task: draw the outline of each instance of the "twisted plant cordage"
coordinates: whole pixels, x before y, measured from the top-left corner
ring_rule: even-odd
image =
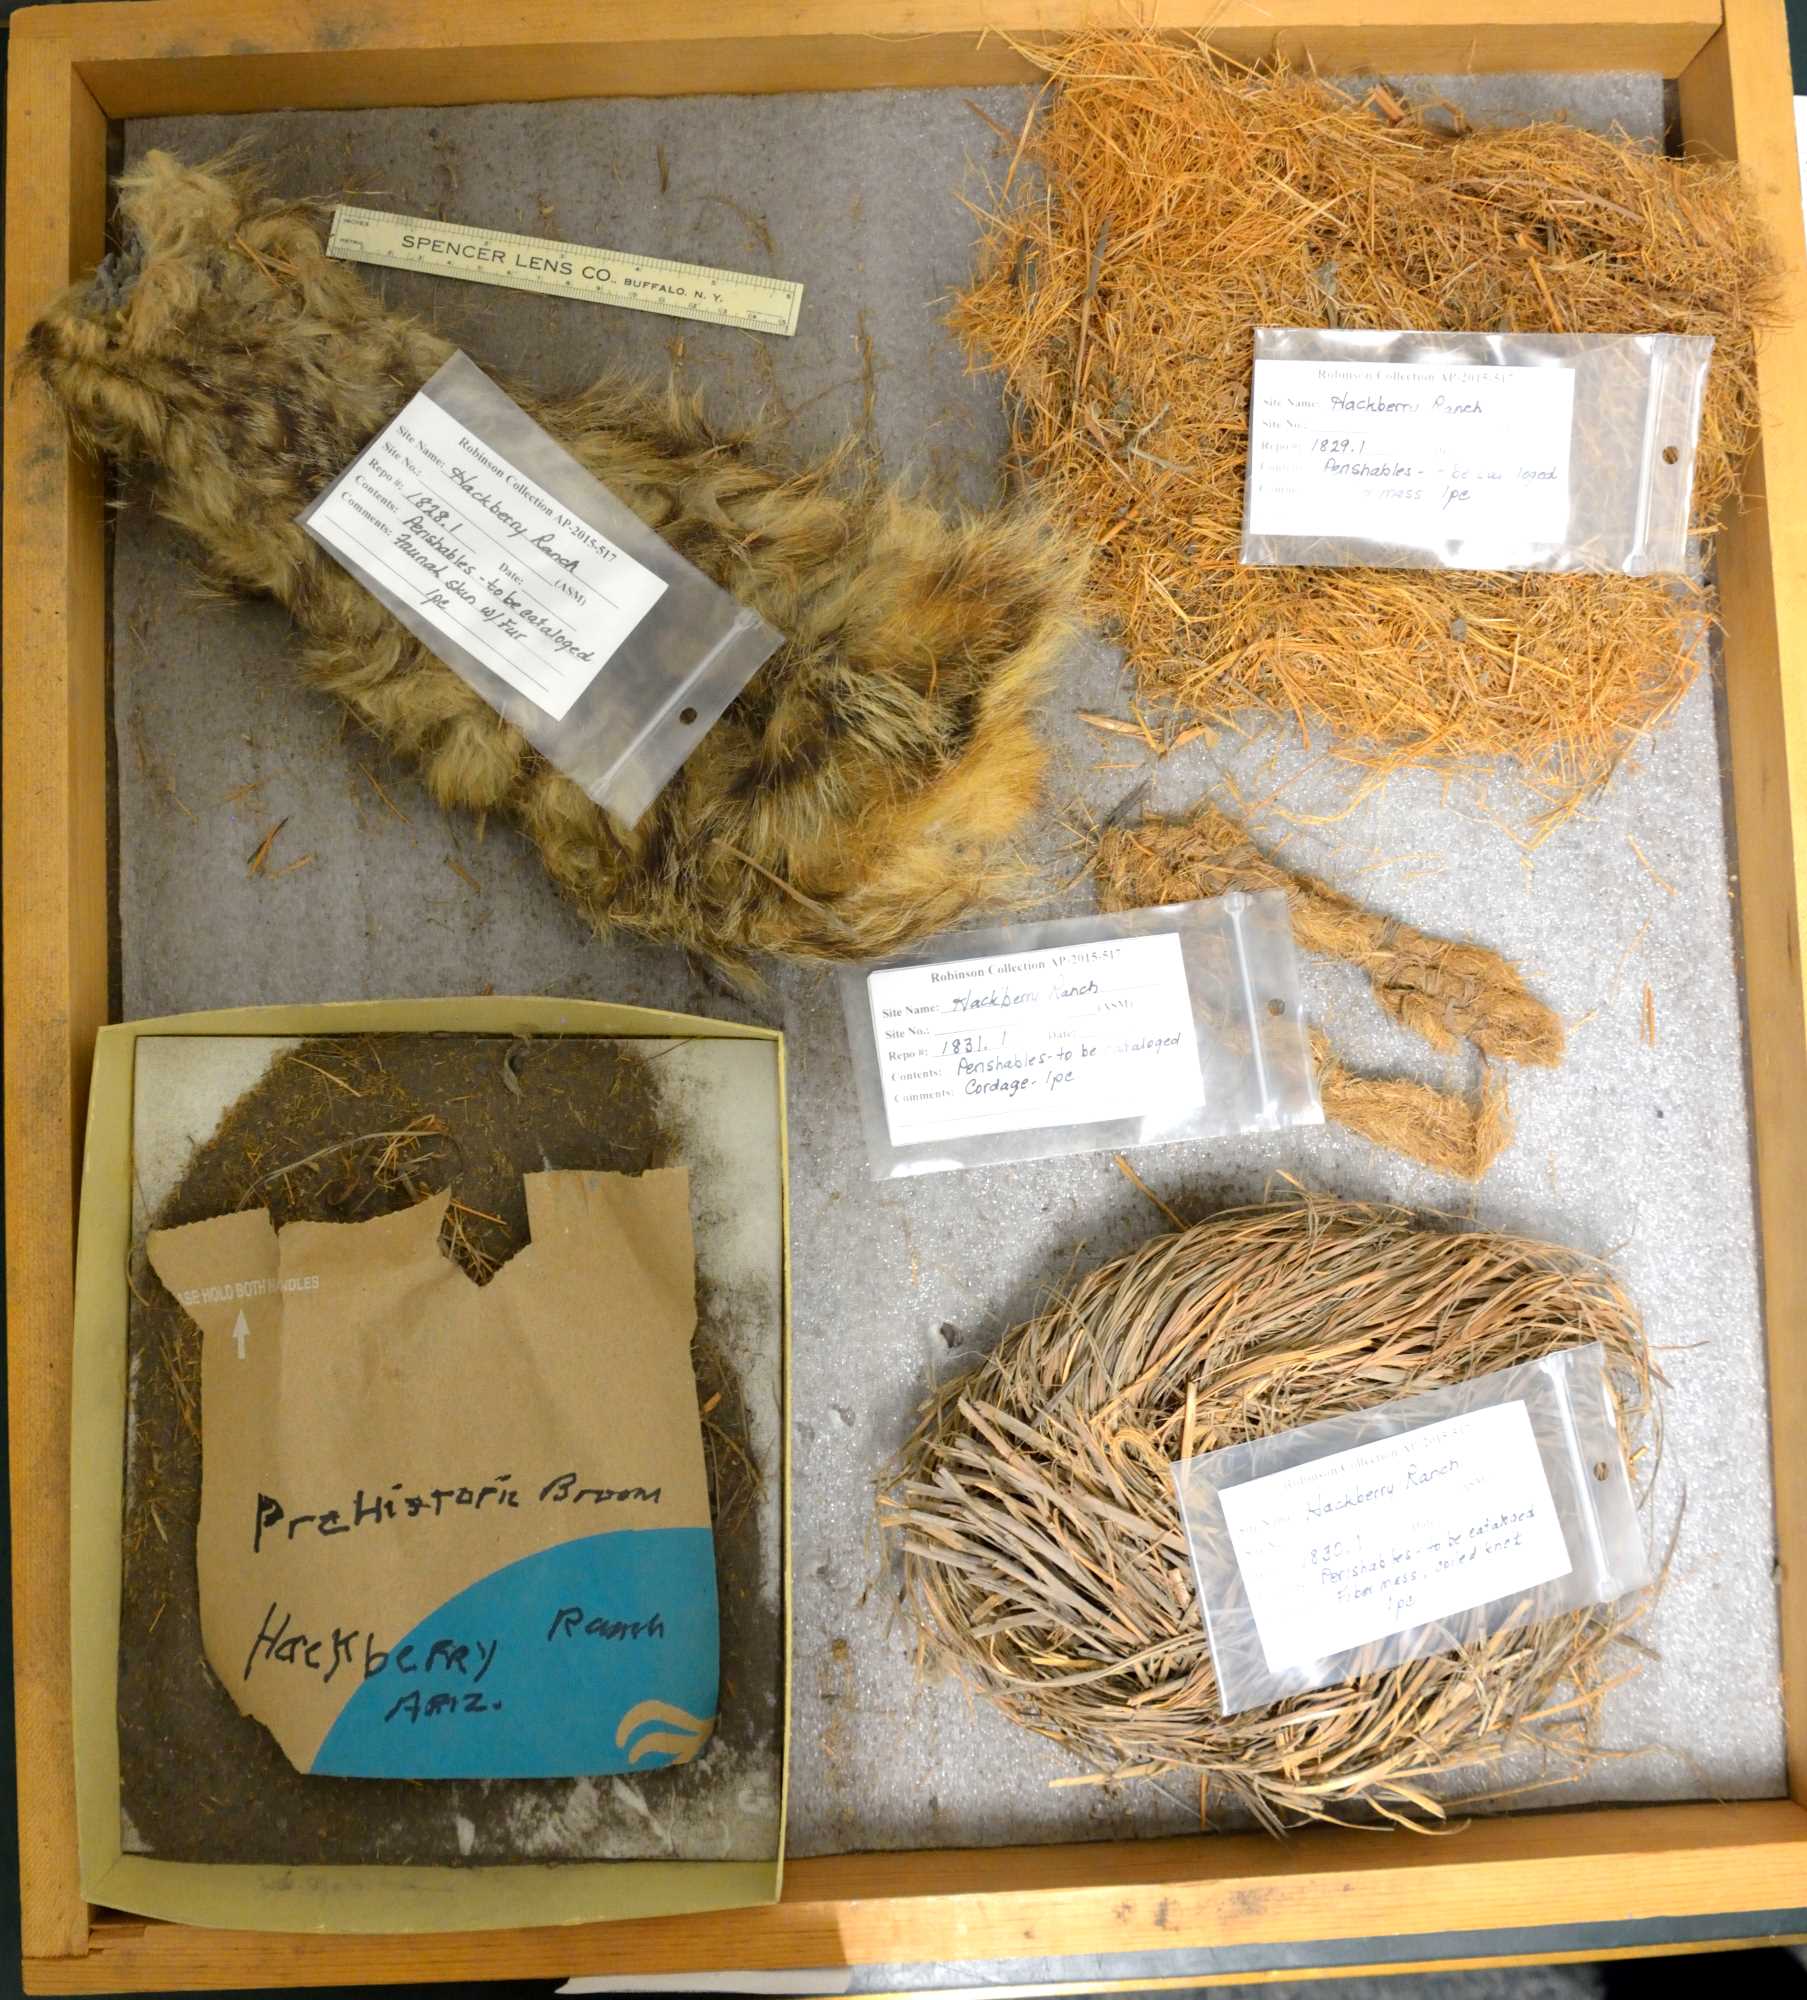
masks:
[[[1075,555],[1031,509],[949,518],[892,490],[843,491],[831,465],[798,470],[766,464],[743,438],[714,432],[693,405],[608,378],[563,401],[511,390],[533,418],[672,547],[784,634],[784,644],[706,736],[637,827],[625,834],[296,525],[296,518],[454,351],[424,324],[387,309],[349,268],[326,258],[313,204],[271,200],[249,175],[152,154],[119,184],[126,248],[54,303],[31,330],[21,366],[58,401],[76,438],[142,473],[158,510],[193,537],[210,576],[232,592],[275,597],[295,617],[303,675],[416,766],[442,806],[511,816],[587,920],[740,965],[762,953],[825,961],[879,955],[950,924],[1011,880],[1008,843],[1036,802],[1044,759],[1031,714],[1068,633],[1079,580]]]
[[[1560,1015],[1530,992],[1516,968],[1487,946],[1434,936],[1360,904],[1318,877],[1291,869],[1258,846],[1243,823],[1206,800],[1181,819],[1148,818],[1133,827],[1107,826],[1100,839],[1093,868],[1099,899],[1107,911],[1278,889],[1286,896],[1299,947],[1362,969],[1381,1008],[1440,1052],[1467,1042],[1486,1063],[1554,1067],[1562,1061],[1567,1036]],[[1312,1031],[1312,1050],[1325,1118],[1437,1172],[1470,1182],[1482,1179],[1514,1136],[1507,1088],[1498,1068],[1487,1068],[1472,1096],[1401,1078],[1365,1076],[1347,1067],[1321,1029]]]

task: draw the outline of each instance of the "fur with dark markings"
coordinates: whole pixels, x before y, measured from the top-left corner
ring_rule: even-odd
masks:
[[[1030,509],[953,519],[891,491],[844,491],[832,465],[790,471],[764,463],[742,438],[715,433],[692,405],[608,378],[564,401],[510,393],[646,524],[786,635],[783,645],[705,738],[632,835],[619,833],[599,808],[310,540],[294,519],[453,351],[429,327],[386,310],[350,269],[325,257],[313,205],[267,199],[249,175],[152,154],[119,187],[130,246],[52,306],[30,333],[20,367],[52,392],[82,443],[149,470],[158,509],[189,533],[222,586],[282,601],[301,627],[303,673],[418,767],[441,805],[507,813],[532,837],[553,877],[590,921],[742,965],[760,953],[833,960],[882,954],[955,921],[1003,884],[1008,843],[1036,802],[1044,759],[1031,714],[1071,626],[1081,559]]]

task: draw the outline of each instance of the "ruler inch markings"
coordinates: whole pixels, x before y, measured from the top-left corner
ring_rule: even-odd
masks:
[[[789,337],[795,333],[803,290],[801,283],[776,277],[701,266],[673,259],[566,243],[515,232],[341,205],[335,207],[327,251],[337,259],[466,280]]]

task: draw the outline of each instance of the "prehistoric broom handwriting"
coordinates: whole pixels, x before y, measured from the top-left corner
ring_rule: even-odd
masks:
[[[411,1487],[401,1480],[371,1489],[359,1487],[348,1504],[297,1512],[279,1497],[260,1492],[256,1497],[252,1527],[252,1553],[259,1553],[267,1541],[293,1541],[300,1533],[327,1538],[352,1533],[366,1527],[441,1517],[463,1510],[479,1514],[486,1508],[520,1508],[523,1490],[512,1483],[515,1475],[506,1471],[493,1474],[485,1481]],[[663,1499],[659,1485],[584,1483],[575,1471],[562,1471],[527,1493],[528,1505],[562,1505],[596,1509],[626,1505],[658,1507]]]

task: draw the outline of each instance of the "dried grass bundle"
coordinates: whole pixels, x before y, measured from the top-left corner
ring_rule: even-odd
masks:
[[[1771,306],[1771,260],[1735,165],[1686,160],[1556,123],[1499,131],[1438,130],[1377,88],[1364,103],[1304,74],[1239,69],[1187,36],[1094,32],[1028,51],[1059,85],[1026,135],[985,231],[977,280],[957,301],[952,322],[977,357],[1002,370],[1015,401],[1020,466],[1093,547],[1092,606],[1117,627],[1146,689],[1214,718],[1260,708],[1326,726],[1340,752],[1374,769],[1511,756],[1559,812],[1607,778],[1631,739],[1665,717],[1694,679],[1705,605],[1661,578],[1238,567],[1254,326],[1706,333],[1717,340],[1695,479],[1695,525],[1709,535],[1732,499],[1755,422],[1751,331]]]
[[[1540,1749],[1563,1776],[1590,1757],[1590,1728],[1605,1692],[1626,1674],[1612,1656],[1644,1600],[1555,1618],[1454,1652],[1224,1719],[1170,1476],[1170,1461],[1600,1340],[1620,1392],[1622,1432],[1634,1431],[1649,1406],[1649,1365],[1638,1313],[1609,1270],[1579,1252],[1483,1232],[1452,1230],[1400,1209],[1315,1199],[1224,1213],[1096,1270],[1050,1312],[1008,1333],[990,1359],[931,1398],[880,1499],[880,1520],[901,1551],[903,1596],[920,1622],[923,1660],[951,1668],[1015,1719],[1119,1777],[1181,1770],[1224,1788],[1274,1831],[1305,1821],[1381,1817],[1424,1828],[1443,1819],[1435,1782],[1484,1769],[1513,1750]]]

